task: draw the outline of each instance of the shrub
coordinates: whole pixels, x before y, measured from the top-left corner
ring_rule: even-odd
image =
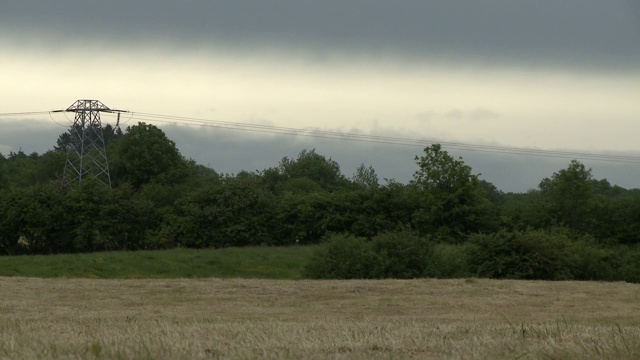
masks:
[[[630,248],[624,247],[621,248],[622,255],[620,261],[620,267],[618,270],[618,280],[623,280],[629,282],[636,283],[640,283],[640,246],[635,246]]]
[[[407,230],[376,235],[369,243],[363,238],[343,234],[333,235],[319,248],[305,268],[304,273],[306,277],[320,279],[404,278],[402,279],[425,277],[432,251],[432,245],[428,238],[422,237],[415,232]]]
[[[348,235],[339,234],[330,236],[328,240],[316,251],[303,271],[305,277],[316,279],[365,279],[374,277],[374,270],[376,265],[379,261],[379,257],[372,251],[370,244],[365,239]]]
[[[572,251],[572,242],[566,233],[558,232],[533,231],[515,232],[501,231],[492,235],[472,235],[470,239],[475,246],[470,255],[470,265],[479,277],[521,279],[564,280],[573,279],[573,270],[580,259]]]
[[[573,269],[574,279],[579,280],[599,280],[610,281],[619,279],[618,268],[620,268],[620,258],[621,250],[609,247],[604,247],[596,243],[596,241],[590,238],[585,238],[574,242],[571,247],[570,251],[576,257],[576,262]]]
[[[374,237],[371,244],[374,252],[378,255],[379,259],[375,270],[377,277],[386,278],[397,278],[406,279],[424,277],[432,250],[432,246],[428,238],[419,236],[417,232],[406,230],[396,232],[390,232],[381,234]]]
[[[466,278],[474,275],[470,268],[469,259],[470,254],[474,247],[471,243],[457,244],[440,243],[433,246],[427,269],[424,275],[427,277],[442,278]]]

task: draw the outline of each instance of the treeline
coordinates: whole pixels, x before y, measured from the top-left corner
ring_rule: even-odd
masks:
[[[11,153],[0,157],[0,254],[41,254],[123,250],[307,244],[326,243],[307,270],[310,277],[359,277],[482,276],[503,278],[594,279],[639,281],[640,255],[640,191],[624,189],[593,178],[590,169],[576,161],[541,181],[538,188],[522,194],[500,192],[495,186],[479,178],[463,160],[452,157],[438,145],[429,146],[415,158],[416,172],[408,185],[388,180],[381,184],[373,168],[361,165],[352,176],[343,175],[337,162],[311,150],[302,150],[296,159],[283,158],[277,166],[259,171],[222,174],[184,158],[170,139],[156,126],[140,123],[123,132],[109,127],[104,130],[113,188],[88,178],[69,188],[62,177],[67,151],[74,146],[68,133],[60,135],[56,148],[43,154]]]

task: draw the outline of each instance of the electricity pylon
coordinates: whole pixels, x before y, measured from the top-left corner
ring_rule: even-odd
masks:
[[[64,181],[69,185],[80,182],[88,176],[95,178],[111,188],[111,182],[103,132],[100,116],[100,112],[127,112],[123,110],[114,110],[109,108],[97,100],[78,100],[65,110],[58,110],[54,112],[75,112],[74,122],[70,130],[70,141],[67,147],[67,158],[64,170]]]

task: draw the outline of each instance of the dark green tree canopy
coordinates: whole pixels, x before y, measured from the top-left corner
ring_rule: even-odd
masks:
[[[463,162],[462,158],[456,159],[442,149],[440,144],[436,144],[425,148],[423,156],[416,156],[415,159],[419,168],[414,174],[414,179],[412,183],[422,190],[429,191],[436,191],[451,192],[459,189],[463,187],[475,186],[478,180],[477,176],[472,174],[472,168]]]
[[[126,132],[115,145],[110,155],[111,163],[111,173],[114,183],[130,183],[136,188],[151,182],[156,182],[162,184],[178,184],[186,179],[188,171],[188,165],[186,160],[182,157],[174,142],[168,139],[162,130],[153,125],[142,123],[127,128]]]
[[[5,160],[0,160],[0,189],[4,187],[26,187],[37,184],[44,184],[60,178],[63,170],[65,158],[65,154],[52,151],[48,151],[41,155],[35,152],[28,155],[21,150],[16,153],[10,152]]]
[[[413,218],[414,225],[423,233],[434,233],[444,237],[461,240],[465,234],[484,230],[494,223],[491,203],[486,198],[477,175],[472,174],[472,169],[460,159],[456,159],[443,150],[438,143],[424,149],[424,155],[415,157],[419,169],[415,173],[411,185],[415,187],[417,191],[416,196],[421,200],[420,209],[415,212]]]
[[[366,167],[363,162],[356,170],[351,180],[356,184],[364,188],[370,189],[374,189],[379,187],[379,180],[374,168],[372,166]]]
[[[71,125],[69,130],[61,134],[58,138],[54,147],[54,151],[60,151],[64,152],[79,146],[78,139],[78,134],[81,130],[81,127]],[[108,124],[100,129],[96,127],[96,131],[85,131],[86,136],[94,137],[90,140],[95,140],[97,131],[102,131],[102,135],[106,147],[114,140],[120,138],[123,134],[119,127],[114,127]]]
[[[330,158],[328,159],[321,155],[316,153],[315,149],[310,151],[305,149],[300,152],[297,159],[293,160],[285,157],[281,160],[279,168],[282,174],[288,179],[307,178],[320,185],[323,189],[331,191],[337,189],[342,186],[347,182],[346,178],[341,174],[339,164]]]
[[[553,174],[551,178],[546,178],[541,181],[539,188],[542,195],[546,200],[550,208],[551,214],[559,224],[563,224],[576,229],[580,226],[581,221],[589,211],[590,203],[594,195],[594,182],[592,178],[591,169],[587,169],[584,165],[576,160],[572,160],[568,167]]]

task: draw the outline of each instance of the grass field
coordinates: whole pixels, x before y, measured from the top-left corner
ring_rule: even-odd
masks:
[[[289,247],[258,247],[207,249],[177,249],[158,251],[104,252],[85,254],[71,254],[24,256],[0,256],[0,276],[92,278],[107,279],[151,278],[198,278],[217,277],[224,278],[233,277],[275,279],[302,279],[302,269],[317,246],[291,246]]]
[[[0,278],[0,358],[21,359],[214,359],[219,358],[262,359],[399,359],[422,358],[465,359],[640,359],[640,285],[621,283],[468,280],[295,281],[243,279],[164,279],[126,280],[5,278]]]

